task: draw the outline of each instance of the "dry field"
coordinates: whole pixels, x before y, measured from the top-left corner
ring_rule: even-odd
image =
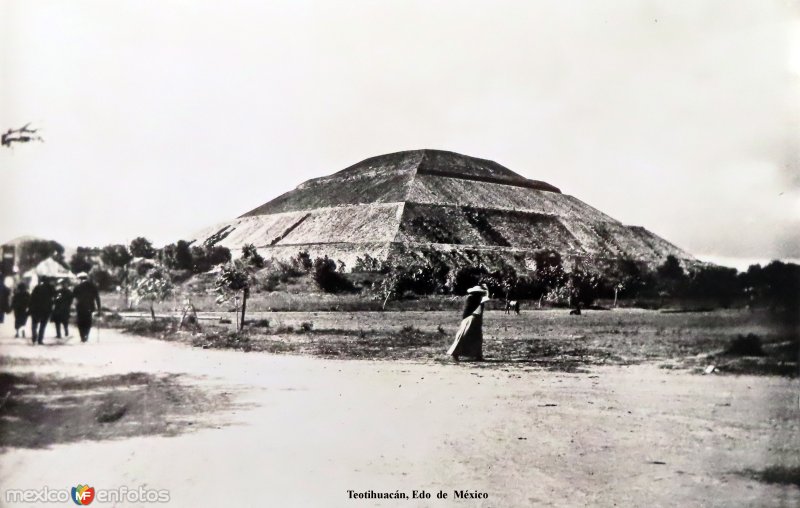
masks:
[[[714,364],[717,373],[746,373],[796,376],[798,372],[798,327],[792,321],[764,311],[726,310],[706,312],[665,312],[630,309],[609,311],[586,311],[580,316],[570,316],[567,310],[524,311],[519,315],[508,315],[500,311],[487,311],[484,321],[484,350],[488,369],[497,364],[542,367],[554,370],[572,371],[594,365],[621,365],[650,362],[665,368],[686,368],[698,371]],[[449,360],[443,355],[458,326],[459,313],[440,311],[409,311],[405,312],[257,312],[248,314],[248,324],[243,333],[235,333],[235,324],[219,325],[219,318],[235,319],[234,313],[200,313],[202,334],[149,332],[150,323],[126,319],[118,326],[133,327],[136,332],[189,342],[196,346],[310,355],[351,359],[406,360],[438,362]],[[762,354],[731,351],[734,340],[749,336],[761,339]]]

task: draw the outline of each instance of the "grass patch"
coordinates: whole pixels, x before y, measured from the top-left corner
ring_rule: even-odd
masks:
[[[578,321],[565,310],[525,311],[520,315],[507,315],[497,310],[488,310],[484,319],[484,355],[491,363],[526,364],[556,370],[572,371],[593,365],[624,365],[645,362],[663,364],[666,359],[674,363],[674,368],[701,372],[709,365],[716,365],[718,374],[741,374],[797,376],[800,351],[796,325],[768,312],[735,310],[725,310],[706,313],[665,313],[639,310],[585,311]],[[233,326],[203,321],[200,339],[181,333],[170,334],[169,329],[147,332],[148,324],[131,325],[144,327],[146,334],[167,340],[194,341],[198,347],[221,348],[342,358],[375,359],[400,359],[420,361],[447,361],[445,353],[456,332],[460,315],[458,311],[423,312],[419,311],[389,312],[254,312],[241,337],[229,337]],[[738,356],[727,351],[755,351],[751,347],[731,346],[742,336],[746,341],[749,334],[760,339],[762,356]]]

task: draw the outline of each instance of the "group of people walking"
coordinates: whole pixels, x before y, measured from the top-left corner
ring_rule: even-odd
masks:
[[[29,292],[26,282],[21,282],[17,285],[13,294],[9,299],[8,291],[4,284],[0,284],[0,322],[3,321],[5,313],[10,312],[14,313],[15,338],[25,338],[25,328],[29,317],[31,321],[31,340],[33,344],[43,344],[46,327],[50,320],[55,324],[57,339],[69,337],[69,324],[72,304],[75,303],[76,321],[82,343],[88,341],[93,322],[93,312],[101,310],[99,292],[96,285],[89,279],[87,274],[83,272],[77,275],[79,281],[74,289],[70,289],[70,282],[66,279],[59,280],[57,288],[53,286],[53,280],[48,277],[41,277],[37,285]]]

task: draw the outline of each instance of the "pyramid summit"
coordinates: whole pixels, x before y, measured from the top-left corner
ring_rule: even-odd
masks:
[[[243,215],[244,217],[350,204],[375,203],[399,203],[415,199],[414,191],[430,182],[435,182],[437,177],[464,181],[494,183],[554,192],[561,192],[557,188],[546,183],[528,179],[492,161],[470,157],[452,152],[426,149],[393,153],[370,158],[331,175],[307,181],[291,191]]]
[[[222,245],[237,253],[246,244],[253,243],[264,257],[288,258],[305,249],[313,256],[327,255],[352,267],[357,257],[367,254],[378,259],[436,254],[447,257],[464,257],[489,264],[499,259],[518,267],[530,267],[536,251],[557,251],[563,258],[578,261],[633,259],[653,266],[672,254],[687,262],[695,262],[691,255],[641,227],[627,226],[548,183],[526,178],[495,162],[446,151],[425,149],[387,154],[369,158],[328,176],[308,180],[296,188],[234,219],[206,229],[193,236],[194,241],[208,245]]]

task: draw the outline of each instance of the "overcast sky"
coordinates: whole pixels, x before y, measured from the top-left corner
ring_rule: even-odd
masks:
[[[235,217],[313,177],[332,173],[367,157],[406,149],[437,148],[492,159],[527,177],[551,183],[625,223],[644,226],[697,256],[730,259],[800,258],[800,4],[795,1],[518,1],[274,1],[0,1],[0,130],[31,122],[40,129],[47,142],[0,149],[0,242],[24,234],[51,237],[71,246],[124,242],[142,234],[158,243],[174,241],[208,225]]]

